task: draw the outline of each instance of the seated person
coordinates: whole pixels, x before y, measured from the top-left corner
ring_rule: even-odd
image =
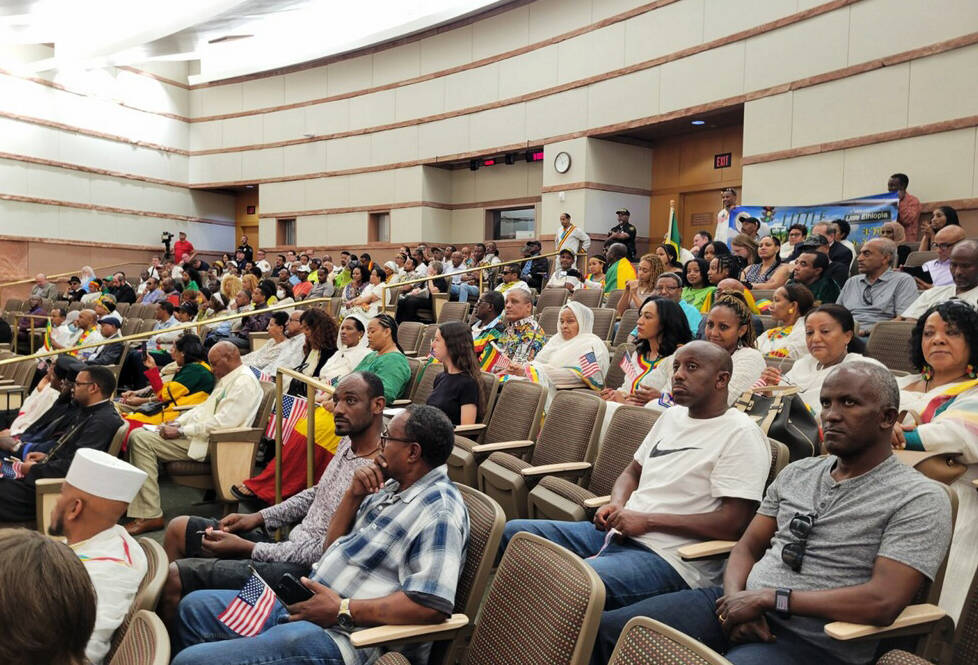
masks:
[[[74,383],[73,396],[77,408],[68,411],[65,417],[59,420],[65,430],[55,439],[33,442],[31,451],[24,456],[19,478],[0,477],[0,522],[26,522],[36,518],[36,480],[43,478],[64,478],[77,450],[87,448],[106,451],[122,421],[110,399],[115,390],[115,380],[111,370],[100,366],[89,366],[80,370]]]
[[[98,320],[101,338],[105,343],[94,349],[87,359],[87,365],[93,365],[110,366],[117,365],[122,358],[124,347],[121,342],[109,342],[112,340],[121,338],[120,321],[113,317],[106,317]]]
[[[283,310],[278,310],[271,313],[266,330],[270,338],[259,348],[243,356],[242,363],[270,376],[274,374],[277,367],[282,366],[276,363],[284,348],[288,346],[287,325],[290,317],[289,313]],[[297,314],[301,317],[301,311]]]
[[[369,324],[369,319],[362,314],[356,313],[343,318],[340,324],[336,341],[336,350],[322,366],[319,372],[319,379],[334,385],[344,377],[351,373],[371,352],[366,334],[366,328]]]
[[[44,331],[47,322],[45,318],[47,314],[46,310],[42,307],[42,297],[39,295],[33,295],[28,298],[27,308],[23,315],[18,319],[18,329],[17,334],[18,348],[21,349],[21,353],[25,353],[30,347],[29,337],[32,332],[39,333]]]
[[[447,293],[449,286],[446,278],[442,276],[442,265],[440,261],[432,261],[430,265],[425,268],[427,274],[430,279],[426,282],[404,285],[401,289],[397,305],[396,314],[397,323],[408,321],[420,321],[419,310],[428,309],[434,312],[434,294]]]
[[[702,258],[696,258],[686,262],[682,273],[683,279],[682,300],[699,311],[701,311],[706,300],[712,294],[716,287],[710,283],[708,276],[710,262]]]
[[[879,644],[873,639],[837,642],[823,632],[826,622],[842,621],[883,626],[890,624],[915,596],[925,579],[933,579],[941,566],[951,535],[950,503],[944,490],[921,474],[898,462],[890,448],[890,437],[898,413],[899,391],[888,369],[878,364],[856,363],[839,366],[824,382],[820,398],[827,456],[802,459],[785,468],[768,489],[758,513],[729,556],[722,586],[662,595],[604,614],[591,663],[606,663],[624,624],[633,616],[648,616],[696,638],[737,665],[772,663],[791,665],[869,665]]]
[[[861,246],[857,260],[859,273],[847,280],[836,302],[848,309],[859,324],[859,335],[868,336],[877,322],[894,319],[917,299],[918,290],[913,277],[906,273],[894,271],[892,267],[896,253],[896,246],[892,241],[882,238],[873,238]]]
[[[703,317],[699,310],[682,299],[683,289],[683,279],[680,274],[673,272],[667,272],[660,275],[655,283],[652,295],[671,300],[678,305],[686,317],[691,333],[695,333],[698,329]]]
[[[451,422],[437,409],[424,405],[413,405],[390,421],[389,429],[380,436],[380,452],[374,464],[359,468],[335,511],[326,534],[324,553],[302,582],[314,595],[308,600],[285,607],[277,602],[256,636],[241,639],[217,618],[236,596],[236,590],[196,590],[180,602],[174,665],[221,663],[227,665],[305,659],[334,663],[369,663],[381,656],[379,647],[358,651],[349,642],[349,632],[361,625],[439,623],[453,612],[457,584],[464,562],[469,529],[467,511],[458,490],[447,477],[444,465],[455,443]],[[405,647],[405,654],[413,662],[425,662],[426,647]]]
[[[657,279],[664,269],[661,260],[654,254],[646,254],[639,260],[635,279],[626,282],[624,291],[616,304],[616,312],[619,318],[626,309],[636,309],[641,307],[648,297],[652,295]]]
[[[146,474],[120,459],[98,450],[82,449],[76,454],[68,471],[58,500],[51,514],[50,536],[63,537],[85,565],[97,594],[97,615],[94,631],[86,649],[86,656],[92,664],[99,665],[109,651],[113,635],[127,615],[148,568],[146,556],[141,546],[117,522],[145,480]]]
[[[829,266],[828,256],[813,249],[809,251],[802,251],[794,263],[792,278],[788,280],[787,285],[798,284],[807,287],[812,294],[816,303],[820,304],[833,303],[837,300],[840,290],[839,286],[827,273]]]
[[[99,319],[106,318],[114,318],[118,320],[120,329],[123,322],[123,317],[117,310],[115,297],[110,294],[104,294],[93,302],[93,309]]]
[[[481,354],[487,342],[500,336],[504,330],[503,313],[505,300],[503,295],[496,291],[487,291],[481,295],[474,308],[474,314],[471,320],[471,333],[476,353]]]
[[[900,409],[907,412],[906,418],[893,429],[894,448],[918,451],[936,451],[959,455],[956,460],[968,466],[966,472],[951,485],[960,500],[945,580],[969,580],[974,576],[977,561],[974,556],[978,525],[978,498],[971,483],[978,475],[978,440],[975,423],[978,412],[978,372],[978,313],[968,305],[952,300],[931,307],[919,318],[911,336],[911,362],[919,372],[896,379],[900,389]],[[939,605],[956,621],[963,608],[968,590],[968,584],[944,584]]]
[[[559,327],[558,332],[550,338],[529,365],[544,375],[551,387],[551,397],[554,386],[567,387],[588,387],[601,390],[610,362],[608,348],[603,339],[592,333],[594,315],[590,308],[578,302],[567,302],[560,310],[558,319]]]
[[[757,339],[757,348],[765,357],[784,358],[794,360],[801,357],[807,353],[804,317],[813,307],[814,297],[807,287],[799,284],[788,284],[775,290],[769,312],[778,325],[764,331]]]
[[[152,354],[147,353],[144,362],[145,374],[150,386],[142,391],[126,391],[121,397],[121,404],[131,409],[125,409],[125,419],[135,428],[147,423],[157,425],[174,419],[179,415],[175,407],[194,406],[202,403],[213,390],[216,380],[210,367],[206,362],[207,356],[199,336],[187,332],[177,340],[172,355],[178,368],[176,374],[169,380],[164,382]]]
[[[728,403],[732,406],[743,392],[750,390],[766,367],[766,363],[762,355],[755,347],[755,331],[751,323],[751,313],[739,292],[730,292],[718,291],[714,304],[707,317],[704,332],[704,339],[718,345],[730,355],[733,363],[731,376],[728,383]]]
[[[628,246],[619,242],[613,242],[606,248],[606,267],[604,287],[605,296],[616,290],[625,289],[629,281],[637,280],[637,274],[629,259],[630,252]]]
[[[513,265],[507,265],[500,268],[500,274],[501,282],[496,286],[494,290],[499,293],[504,294],[510,290],[515,288],[523,290],[530,294],[530,286],[520,278],[519,271],[517,267]]]
[[[581,287],[583,283],[583,278],[580,272],[576,269],[575,264],[576,257],[572,251],[568,249],[562,249],[559,255],[559,267],[550,277],[544,288],[564,288],[572,292],[576,289]]]
[[[54,362],[48,362],[44,375],[34,391],[24,400],[16,416],[8,428],[0,430],[0,450],[11,450],[12,445],[50,410],[65,392],[70,400],[71,385],[77,373],[77,368],[72,374],[69,382],[68,377],[72,365],[81,365],[67,354],[58,356]],[[9,448],[5,443],[9,443]]]
[[[271,313],[266,311],[268,299],[275,296],[276,288],[272,280],[263,280],[252,294],[253,314],[243,318],[240,328],[225,339],[238,347],[239,351],[250,351],[250,332],[262,332],[266,330]]]
[[[431,344],[431,356],[444,366],[444,370],[434,379],[432,391],[427,400],[427,404],[440,409],[448,416],[454,426],[474,424],[482,418],[487,401],[479,367],[478,358],[475,354],[471,335],[468,326],[460,321],[452,321],[439,324]]]
[[[378,450],[380,433],[383,428],[383,385],[376,375],[369,373],[355,373],[343,378],[332,397],[333,410],[337,433],[343,437],[334,460],[329,464],[318,483],[281,503],[251,514],[234,513],[220,520],[189,516],[175,517],[167,526],[164,544],[171,564],[158,611],[171,624],[181,597],[198,589],[240,589],[249,579],[251,565],[267,580],[276,580],[288,571],[297,577],[305,575],[322,554],[326,530],[356,469],[372,464]],[[277,542],[269,538],[267,529],[295,525],[285,540]]]
[[[682,347],[674,356],[673,392],[677,405],[660,416],[613,487],[610,502],[595,512],[594,523],[539,520],[512,520],[505,526],[502,549],[517,532],[528,531],[565,547],[586,560],[604,582],[606,591],[605,609],[616,609],[659,594],[719,584],[724,563],[715,560],[686,562],[677,554],[677,548],[706,539],[735,539],[747,527],[761,498],[770,466],[770,448],[763,434],[748,416],[727,406],[727,385],[733,368],[729,355],[713,344],[696,340]]]
[[[220,342],[213,346],[208,354],[208,363],[218,381],[205,401],[154,431],[143,428],[135,430],[129,437],[130,462],[147,473],[148,477],[140,492],[130,504],[127,515],[133,520],[125,526],[131,535],[164,528],[158,482],[158,461],[193,460],[202,461],[207,457],[209,435],[214,429],[252,426],[263,395],[259,382],[250,369],[242,364],[237,348],[230,343]]]
[[[533,303],[529,292],[518,288],[507,291],[505,296],[504,317],[507,325],[499,338],[491,345],[486,345],[480,362],[482,370],[502,375],[506,373],[521,375],[526,364],[533,360],[546,341],[546,334],[533,316]],[[499,353],[509,362],[507,366],[501,370],[496,358]]]
[[[957,243],[950,253],[950,271],[953,284],[948,286],[935,286],[921,293],[911,305],[901,313],[900,319],[916,319],[932,306],[953,298],[961,300],[974,307],[978,307],[978,243],[974,240],[964,240]]]
[[[770,385],[792,385],[798,387],[802,398],[817,418],[821,408],[819,397],[825,379],[837,365],[858,361],[872,362],[876,361],[851,350],[854,334],[854,323],[851,313],[840,305],[830,303],[811,310],[801,323],[795,324],[805,330],[806,354],[797,359],[789,370],[782,375],[780,367],[765,367],[757,384]]]
[[[185,329],[171,330],[176,326],[171,326],[162,332],[149,339],[156,340],[156,350],[149,350],[149,343],[147,347],[149,352],[154,356],[154,360],[158,366],[164,366],[174,361],[170,352],[177,339],[184,334]],[[199,310],[195,302],[185,302],[174,310],[174,316],[177,325],[193,322],[196,318]],[[205,342],[205,348],[210,340],[209,337]]]
[[[35,531],[8,528],[0,530],[0,585],[4,590],[4,602],[0,604],[0,661],[7,665],[37,665],[41,663],[58,663],[66,665],[87,665],[86,647],[96,622],[96,594],[84,565],[66,545]]]

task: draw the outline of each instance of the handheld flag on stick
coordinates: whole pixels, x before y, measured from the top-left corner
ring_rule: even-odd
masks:
[[[680,254],[681,244],[681,240],[675,208],[675,201],[670,201],[670,213],[669,228],[664,239],[667,244],[671,244],[675,248],[677,256]]]
[[[270,614],[276,600],[275,596],[270,587],[259,577],[254,572],[243,588],[235,598],[217,618],[232,631],[242,636],[247,637],[257,635]]]

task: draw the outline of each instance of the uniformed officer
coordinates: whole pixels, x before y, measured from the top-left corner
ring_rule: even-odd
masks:
[[[636,251],[635,245],[637,230],[630,222],[630,211],[625,208],[621,208],[616,211],[619,223],[610,229],[608,238],[604,245],[606,249],[613,243],[619,242],[625,245],[628,250],[628,259],[634,262]]]

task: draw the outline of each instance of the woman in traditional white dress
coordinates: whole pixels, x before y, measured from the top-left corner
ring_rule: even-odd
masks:
[[[789,284],[774,290],[770,314],[779,325],[766,330],[757,340],[757,348],[766,358],[786,358],[794,361],[807,354],[804,318],[814,304],[814,297],[805,285],[797,284]]]
[[[588,387],[601,388],[609,366],[609,354],[605,342],[592,332],[594,317],[593,313],[589,308],[578,302],[567,302],[559,311],[559,329],[537,354],[531,364],[537,371],[545,375],[551,385],[558,387]]]
[[[370,318],[380,313],[386,277],[385,271],[380,266],[376,266],[367,273],[367,283],[363,284],[358,296],[345,301],[340,311],[340,315],[344,317],[355,312],[363,313]],[[359,270],[362,274],[367,269],[362,266],[358,266],[353,269],[353,275]]]
[[[338,333],[336,352],[329,358],[319,372],[319,379],[334,385],[345,376],[353,371],[371,351],[367,344],[365,332],[369,317],[360,313],[353,313],[342,319]]]

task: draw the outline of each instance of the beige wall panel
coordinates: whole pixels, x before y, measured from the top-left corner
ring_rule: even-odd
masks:
[[[907,126],[907,103],[909,83],[909,64],[902,64],[873,71],[817,86],[795,91],[793,105],[792,146],[802,146],[903,128]]]
[[[683,0],[627,20],[625,30],[625,64],[633,64],[662,56],[699,43],[703,40],[704,0]]]
[[[262,139],[264,143],[269,143],[302,138],[306,131],[305,127],[306,115],[304,107],[272,113],[262,114],[258,116],[262,121]]]
[[[277,223],[275,219],[261,219],[259,222],[259,246],[264,247],[269,247],[274,246],[278,243],[276,241]]]
[[[347,131],[350,127],[350,99],[345,99],[304,108],[306,132],[321,135]]]
[[[591,0],[537,0],[529,5],[529,30],[528,34],[529,42],[532,43],[570,31],[581,26],[588,25],[591,21]]]
[[[473,35],[472,25],[467,25],[420,40],[420,66],[421,74],[424,74],[471,62]]]
[[[223,129],[223,122],[219,121],[194,123],[189,126],[189,146],[191,150],[200,150],[223,147],[222,135]]]
[[[427,207],[421,207],[422,232],[422,237],[425,241],[436,242],[449,242],[452,237],[452,224],[451,211],[443,209]]]
[[[327,96],[327,67],[318,67],[310,69],[284,75],[284,103],[288,104],[321,98]]]
[[[170,189],[138,182],[107,177],[91,176],[75,173],[75,177],[81,177],[88,181],[91,202],[99,205],[184,215],[195,215],[194,207],[186,192],[166,191]]]
[[[242,83],[243,108],[248,109],[254,109],[280,105],[284,103],[285,93],[284,76],[272,76],[253,79]]]
[[[539,194],[543,184],[543,173],[545,162],[536,162],[534,163],[526,163],[525,169],[527,182],[526,187],[527,195],[534,195]]]
[[[743,93],[744,57],[744,44],[739,42],[664,64],[661,68],[660,112],[666,112],[736,95]]]
[[[454,210],[450,211],[451,233],[449,239],[452,243],[478,242],[485,238],[485,209],[480,207]]]
[[[281,176],[284,170],[284,148],[270,148],[242,154],[242,180],[254,180]]]
[[[852,40],[849,50],[849,64],[855,64],[881,57],[897,51],[909,50],[969,33],[978,30],[978,13],[974,3],[969,0],[934,0],[930,2],[905,2],[901,0],[863,0],[850,7],[850,34],[859,37]]]
[[[242,84],[238,83],[197,89],[191,91],[191,98],[199,97],[201,113],[206,116],[240,112],[243,108]]]
[[[463,203],[476,201],[476,175],[479,171],[472,171],[468,169],[455,169],[450,172],[451,176],[451,197],[450,201],[454,203]]]
[[[62,143],[75,135],[60,131],[5,118],[0,118],[0,150],[11,153],[36,156],[42,158],[54,160],[60,159]]]
[[[241,153],[228,153],[226,154],[210,155],[190,158],[188,171],[190,182],[197,183],[237,180],[241,180]]]
[[[651,180],[653,151],[649,148],[590,138],[587,143],[587,157],[586,180],[592,182],[613,184],[625,187],[648,188]]]
[[[529,164],[524,162],[511,165],[504,164],[482,168],[475,172],[475,201],[490,201],[522,197],[539,194],[539,190],[531,193],[527,191],[527,170],[534,167],[539,168],[539,163]]]
[[[560,142],[551,143],[544,146],[544,157],[542,171],[542,185],[551,186],[584,181],[587,179],[587,138],[580,138]],[[567,152],[571,159],[571,165],[567,172],[562,174],[557,172],[553,166],[555,157],[561,152]]]
[[[743,166],[743,187],[740,199],[743,203],[766,205],[800,205],[835,201],[843,198],[843,167],[844,157],[842,150],[786,160]]]
[[[362,166],[370,160],[371,135],[357,135],[329,141],[327,148],[327,171],[337,171]]]
[[[380,164],[397,163],[417,159],[419,154],[419,127],[415,125],[397,129],[371,134],[371,149],[369,157],[371,163]]]
[[[326,170],[326,159],[327,145],[325,141],[312,142],[283,147],[283,171],[280,175],[318,173]]]
[[[395,122],[395,90],[386,90],[350,98],[350,129],[366,128]]]
[[[399,169],[396,173],[400,176],[397,181],[395,193],[398,201],[420,200],[447,203],[453,202],[452,193],[453,173],[456,171],[435,167],[422,166],[409,169]]]
[[[792,14],[796,11],[795,1],[791,0],[752,0],[748,2],[732,2],[728,0],[706,0],[703,41],[709,41]],[[816,0],[814,4],[820,4],[825,0]]]
[[[601,20],[624,12],[637,7],[646,3],[642,0],[593,0],[592,5],[592,21],[597,22]]]
[[[29,169],[28,176],[28,190],[25,194],[32,197],[82,203],[92,203],[90,181],[85,174],[55,168],[32,165]]]
[[[401,208],[391,210],[390,225],[390,242],[395,243],[408,243],[412,246],[421,240],[430,240],[422,235],[422,222],[421,207]]]
[[[558,82],[563,83],[578,80],[619,68],[624,65],[625,24],[620,22],[603,28],[586,33],[574,39],[564,41],[558,44]]]
[[[350,206],[350,183],[352,176],[335,176],[324,178],[317,178],[304,181],[305,199],[304,209],[340,208]]]
[[[372,56],[368,54],[346,60],[342,60],[329,65],[327,73],[327,94],[331,96],[365,88],[367,82],[372,80]]]
[[[350,213],[327,215],[326,225],[327,233],[330,239],[330,244],[361,244],[367,242],[367,213]]]
[[[306,188],[315,181],[290,181],[292,182],[268,183],[259,186],[259,211],[263,214],[268,214],[324,207],[308,201],[306,197]]]
[[[423,193],[425,188],[424,179],[425,173],[430,169],[427,167],[416,166],[394,170],[395,179],[394,184],[394,200],[398,202],[419,200],[425,197]],[[440,171],[440,169],[432,169],[436,171]]]
[[[524,46],[528,43],[529,7],[522,6],[476,22],[473,26],[473,60],[477,60]]]
[[[759,99],[747,102],[744,107],[743,154],[751,155],[791,148],[793,93],[789,92],[783,94]]]
[[[854,148],[845,151],[844,171],[845,177],[843,194],[847,197],[883,192],[889,175],[894,172],[905,172],[910,178],[910,191],[923,201],[936,201],[967,197],[974,194],[975,128],[959,130]]]
[[[445,110],[445,82],[443,78],[438,78],[404,87],[397,88],[395,92],[395,118],[397,122],[438,114]]]
[[[978,114],[978,87],[975,83],[975,74],[978,69],[978,45],[976,45],[910,62],[909,126],[914,126]]]
[[[0,201],[0,213],[3,217],[6,234],[15,235],[33,236],[36,234],[30,232],[31,229],[44,229],[43,237],[54,238],[64,238],[60,222],[60,211],[58,207],[7,201]],[[79,234],[77,239],[84,239],[85,234],[79,229],[74,230]]]
[[[782,83],[845,67],[849,37],[847,9],[842,9],[751,38],[746,43],[744,86],[746,90],[758,90]]]
[[[587,213],[587,200],[588,190],[571,190],[564,193],[564,200],[560,199],[560,192],[551,192],[543,193],[538,208],[537,231],[538,235],[555,235],[559,222],[560,213],[567,212],[571,214],[573,223],[589,233],[605,233],[613,224],[605,224],[605,219],[597,219],[589,220]],[[544,243],[544,252],[549,251],[553,248],[551,243]],[[595,246],[592,242],[592,253]]]
[[[526,102],[526,138],[532,141],[581,129],[586,125],[588,108],[588,95],[586,87],[572,90]]]
[[[222,147],[234,147],[248,145],[260,144],[263,130],[263,115],[249,115],[219,121],[223,124],[222,133]]]
[[[472,114],[468,116],[470,123],[470,150],[478,150],[484,148],[492,148],[526,140],[526,104],[514,104],[508,106]]]
[[[539,90],[555,86],[557,82],[557,76],[558,50],[557,46],[548,46],[517,56],[500,61],[499,66],[499,96],[503,99],[519,96]]]
[[[653,68],[613,78],[588,86],[588,127],[598,127],[613,124],[633,119],[637,116],[654,116],[659,110],[659,98],[660,68]]]
[[[636,227],[638,236],[649,236],[649,197],[645,196],[595,190],[584,190],[586,194],[585,230],[592,233],[607,233],[610,228],[618,223],[615,211],[623,206],[630,211],[630,222]]]
[[[15,161],[0,159],[0,182],[5,193],[28,192],[28,176],[30,168],[23,163]]]
[[[469,130],[469,120],[465,115],[436,122],[423,124],[418,127],[419,133],[420,153],[428,157],[436,157],[466,152],[470,149]]]
[[[394,201],[395,195],[395,171],[381,171],[377,172],[357,174],[350,176],[350,206],[365,206],[377,204],[382,205]]]
[[[378,86],[415,77],[420,74],[420,42],[412,42],[400,46],[379,51],[373,55],[373,72],[372,85]]]
[[[166,84],[152,78],[124,70],[111,69],[116,82],[115,90],[122,95],[121,99],[128,104],[161,112],[174,113],[185,116],[190,114],[189,91],[178,87]]]
[[[445,102],[444,106],[446,110],[460,109],[490,102],[496,100],[499,95],[499,63],[488,65],[450,75],[444,78],[445,86]]]

